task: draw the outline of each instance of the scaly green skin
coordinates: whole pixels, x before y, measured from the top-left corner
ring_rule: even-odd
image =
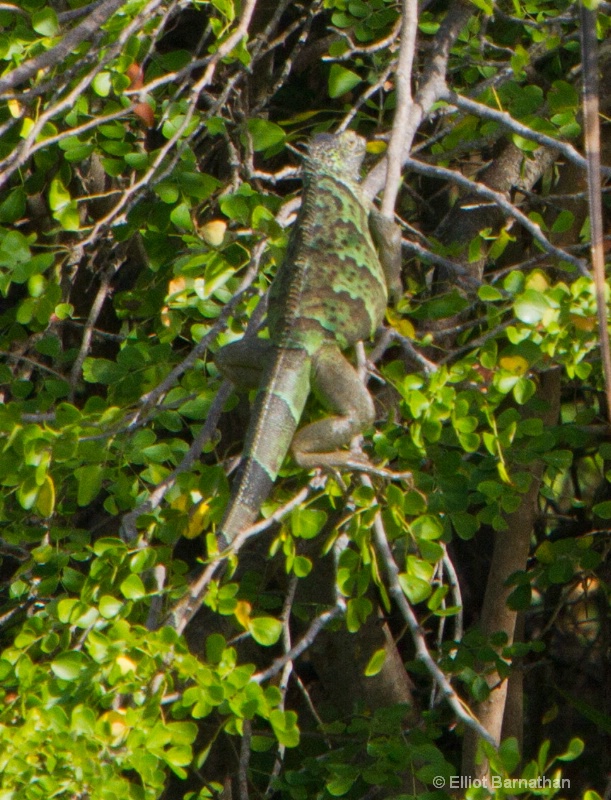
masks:
[[[323,134],[312,139],[304,166],[304,191],[301,210],[290,238],[287,254],[270,289],[268,313],[269,340],[254,339],[235,343],[220,350],[216,359],[219,368],[238,385],[252,385],[253,364],[265,363],[246,439],[240,473],[217,535],[220,549],[231,543],[238,533],[256,521],[261,505],[269,494],[289,448],[300,466],[344,466],[355,457],[342,448],[374,420],[373,400],[341,351],[361,340],[370,338],[382,322],[390,292],[395,293],[399,284],[400,241],[393,224],[381,219],[361,193],[358,181],[360,168],[365,154],[365,141],[351,131],[336,136]],[[313,388],[335,415],[306,426],[295,435],[308,395]],[[379,255],[373,240],[381,246]]]

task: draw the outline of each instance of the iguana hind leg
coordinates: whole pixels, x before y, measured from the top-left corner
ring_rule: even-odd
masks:
[[[307,425],[296,432],[291,448],[294,458],[300,466],[308,468],[317,467],[348,467],[356,461],[367,463],[366,459],[342,448],[349,445],[353,437],[373,423],[375,413],[372,399],[355,370],[334,344],[322,348],[313,358],[312,387],[327,407],[338,413]]]
[[[272,356],[273,345],[270,340],[251,337],[225,345],[218,350],[214,357],[215,364],[225,377],[232,381],[239,389],[244,390],[259,388],[262,375]]]

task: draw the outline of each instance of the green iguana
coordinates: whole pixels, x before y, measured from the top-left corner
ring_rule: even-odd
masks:
[[[360,459],[342,447],[374,421],[374,406],[371,397],[342,351],[361,340],[370,338],[382,322],[390,293],[394,298],[400,290],[400,230],[394,223],[377,212],[363,195],[359,185],[360,169],[365,155],[366,141],[350,130],[337,135],[323,134],[313,137],[303,167],[304,190],[301,208],[290,238],[287,253],[270,288],[267,317],[270,340],[252,338],[228,345],[218,351],[215,361],[222,373],[243,388],[259,386],[245,443],[241,467],[228,507],[217,533],[219,548],[224,550],[240,532],[256,521],[262,503],[267,498],[289,448],[300,467],[348,467]],[[308,395],[312,389],[335,415],[313,422],[296,432]],[[263,369],[259,382],[255,376],[257,364]]]

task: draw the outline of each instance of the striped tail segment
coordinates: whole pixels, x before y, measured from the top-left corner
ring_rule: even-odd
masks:
[[[255,523],[262,504],[269,494],[287,453],[303,411],[310,388],[310,373],[311,359],[304,349],[278,348],[262,378],[261,387],[254,403],[251,422],[244,448],[244,456],[237,478],[232,498],[217,532],[218,550],[225,550],[240,532]]]

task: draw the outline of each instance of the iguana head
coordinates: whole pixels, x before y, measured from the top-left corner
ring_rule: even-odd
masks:
[[[358,181],[360,174],[360,169],[364,159],[366,150],[366,140],[353,131],[346,131],[339,134],[319,134],[313,137],[309,144],[305,165],[306,170],[330,172],[343,180]]]

